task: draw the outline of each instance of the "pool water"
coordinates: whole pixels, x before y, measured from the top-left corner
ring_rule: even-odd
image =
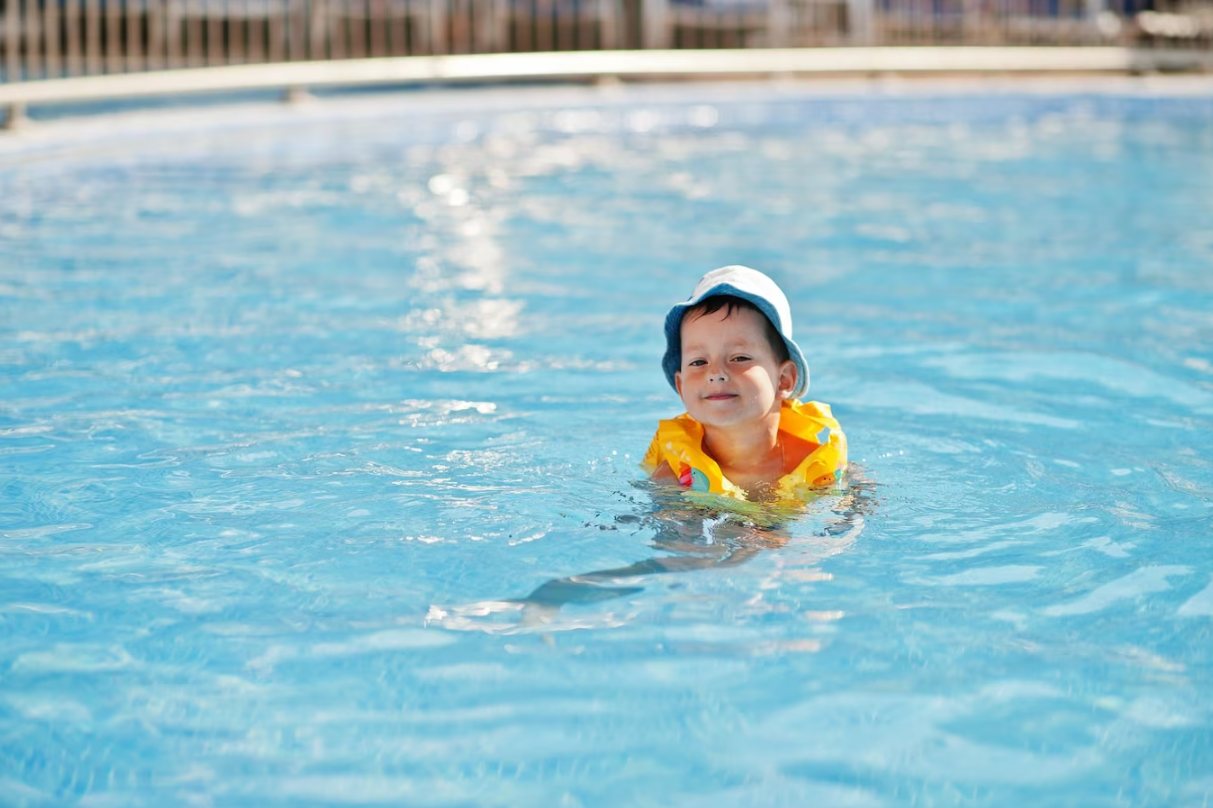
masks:
[[[1208,806],[1213,790],[1213,93],[1140,91],[1135,83],[1056,94],[1009,88],[740,85],[417,93],[334,100],[250,119],[243,111],[55,125],[0,145],[0,805],[806,806]],[[730,262],[763,268],[785,287],[814,377],[810,397],[830,403],[851,439],[852,481],[764,531],[652,489],[636,466],[658,420],[681,411],[659,368],[663,314],[706,270]]]

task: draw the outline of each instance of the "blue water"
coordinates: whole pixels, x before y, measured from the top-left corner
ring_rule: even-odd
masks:
[[[185,126],[103,121],[82,134],[62,124],[0,144],[0,804],[7,806],[323,805],[496,806],[1208,806],[1213,788],[1213,96],[1106,90],[1060,94],[918,89],[908,93],[743,85],[400,96],[227,117],[212,110]],[[706,270],[730,262],[761,267],[785,286],[813,372],[812,398],[831,403],[851,440],[852,482],[771,531],[717,518],[646,486],[636,465],[658,419],[680,411],[659,370],[662,316]]]

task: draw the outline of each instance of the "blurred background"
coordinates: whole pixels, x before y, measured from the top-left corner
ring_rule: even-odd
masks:
[[[1213,4],[1207,0],[0,0],[0,85],[54,78],[208,66],[400,56],[586,50],[689,49],[874,46],[1104,46],[1208,52],[1213,41]]]

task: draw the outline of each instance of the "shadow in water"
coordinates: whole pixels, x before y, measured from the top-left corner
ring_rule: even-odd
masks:
[[[850,481],[843,493],[824,494],[815,500],[796,507],[744,504],[734,506],[712,497],[689,498],[683,490],[643,482],[636,485],[650,495],[654,506],[650,514],[616,516],[616,523],[654,530],[653,548],[662,553],[625,566],[587,572],[546,581],[524,597],[446,607],[431,606],[426,624],[457,630],[477,630],[499,633],[613,626],[624,622],[612,614],[565,620],[556,626],[561,607],[605,602],[643,592],[645,580],[655,576],[740,566],[764,552],[786,546],[793,538],[787,527],[796,520],[828,512],[830,518],[818,534],[821,542],[814,547],[813,557],[817,561],[843,552],[857,540],[876,505],[875,484],[865,479],[859,470],[852,468]]]

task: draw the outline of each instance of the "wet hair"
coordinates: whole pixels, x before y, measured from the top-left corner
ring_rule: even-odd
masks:
[[[725,318],[729,317],[737,310],[748,310],[758,313],[762,320],[765,336],[771,349],[779,363],[790,360],[790,355],[786,343],[767,316],[756,306],[748,300],[730,295],[714,295],[687,309],[684,315],[684,320],[689,317],[698,318],[716,313],[722,309],[726,310]]]

